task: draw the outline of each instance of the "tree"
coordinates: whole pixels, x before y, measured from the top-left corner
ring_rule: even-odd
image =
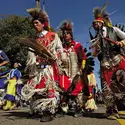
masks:
[[[23,44],[19,44],[20,37],[21,38],[34,38],[36,34],[34,29],[29,18],[27,17],[22,17],[15,15],[8,15],[7,17],[1,18],[0,19],[0,49],[3,49],[6,53],[8,56],[10,60],[10,62],[12,62],[16,60],[20,61],[22,65],[23,64],[25,67],[25,62],[27,58],[27,51],[28,47],[24,46],[21,45]],[[51,27],[50,31],[55,31],[53,27]]]
[[[34,37],[35,31],[32,26],[28,18],[18,16],[14,15],[10,15],[8,16],[0,19],[0,48],[4,50],[7,54],[11,62],[13,62],[15,60],[21,61],[20,62],[25,64],[27,54],[27,50],[23,46],[19,44],[19,39],[22,37]]]

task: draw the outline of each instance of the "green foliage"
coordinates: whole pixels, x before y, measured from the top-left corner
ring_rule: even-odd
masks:
[[[36,36],[33,34],[36,34],[28,18],[18,16],[14,15],[11,15],[7,16],[7,17],[3,19],[2,17],[0,20],[0,49],[3,49],[7,54],[11,62],[14,62],[12,61],[17,60],[21,62],[21,63],[25,63],[27,54],[27,50],[23,46],[19,44],[19,39],[22,37],[32,37]]]
[[[52,27],[50,27],[50,31],[52,32],[56,32],[54,28]]]
[[[25,66],[25,64],[27,57],[27,47],[22,46],[22,44],[19,44],[19,39],[21,38],[25,38],[29,37],[32,38],[36,37],[36,33],[33,27],[32,26],[30,19],[27,17],[22,17],[15,15],[8,15],[7,17],[1,18],[0,19],[0,49],[4,50],[12,63],[16,60],[17,61],[18,61],[23,65]],[[54,28],[52,27],[51,26],[51,31],[55,32]]]

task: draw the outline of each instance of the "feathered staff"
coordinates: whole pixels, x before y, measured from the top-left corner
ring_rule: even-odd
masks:
[[[55,58],[54,60],[54,55],[53,55],[47,50],[48,49],[43,46],[43,44],[42,46],[40,42],[35,40],[36,39],[28,38],[20,38],[19,43],[20,41],[20,44],[24,45],[33,49],[29,49],[27,50],[31,51],[37,55],[38,55],[44,58],[48,59],[49,62],[54,62]]]
[[[36,41],[35,39],[27,38],[20,38],[20,39],[19,43],[29,47],[29,48],[33,48],[29,50],[33,52],[36,54],[48,59],[49,63],[50,62],[54,61],[54,56],[48,51],[46,47],[41,44],[38,40]],[[44,8],[45,4],[45,0],[44,0],[43,5],[43,9],[41,12],[40,4],[40,0],[36,0],[36,7],[34,8],[27,9],[27,11],[31,16],[33,19],[34,21],[34,19],[38,19],[40,18],[44,20],[44,29],[45,27],[49,29],[48,30],[50,29],[49,20],[49,18],[47,12],[45,10],[45,6]]]

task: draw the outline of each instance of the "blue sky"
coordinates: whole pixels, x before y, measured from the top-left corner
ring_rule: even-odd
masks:
[[[98,6],[102,6],[105,2],[109,2],[108,3],[107,11],[110,13],[116,10],[118,11],[110,16],[113,23],[113,24],[120,23],[125,23],[125,0],[107,0],[109,1],[101,0],[46,0],[46,10],[48,13],[50,20],[51,26],[52,26],[56,29],[61,21],[65,19],[70,19],[73,21],[74,27],[74,36],[76,40],[80,42],[86,47],[90,46],[84,43],[88,41],[89,41],[89,37],[88,28],[90,27],[93,20],[93,15],[92,11],[94,7]],[[30,8],[35,7],[35,0],[1,0],[0,9],[0,16],[6,15],[13,14],[21,16],[29,16],[29,15],[26,11],[26,9]],[[100,88],[100,81],[98,77],[97,73],[99,69],[99,63],[96,58],[96,63],[95,74],[97,77],[97,82],[99,85]],[[41,0],[41,6],[43,1],[44,0]]]

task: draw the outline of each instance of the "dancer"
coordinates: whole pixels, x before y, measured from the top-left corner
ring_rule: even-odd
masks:
[[[97,7],[93,9],[95,19],[94,20],[92,24],[93,28],[94,28],[96,33],[95,38],[95,40],[90,48],[94,49],[93,54],[95,56],[97,56],[100,62],[100,73],[102,88],[103,96],[106,106],[106,108],[107,118],[112,119],[116,119],[119,117],[117,108],[116,101],[121,98],[121,99],[124,98],[125,90],[124,92],[125,87],[124,80],[120,82],[115,82],[118,81],[121,79],[122,75],[119,75],[121,71],[124,72],[125,72],[125,53],[123,50],[122,52],[124,45],[125,47],[125,33],[118,28],[113,26],[109,18],[109,16],[105,9],[106,9],[107,5],[107,3],[102,7]],[[91,37],[92,39],[92,35],[91,33]],[[118,74],[119,78],[117,76]]]
[[[41,12],[40,5],[40,1],[36,0],[36,8],[32,8],[27,10],[32,17],[32,22],[33,26],[37,33],[37,37],[36,38],[33,42],[29,40],[30,45],[34,44],[32,45],[34,46],[28,46],[31,47],[29,52],[26,70],[28,74],[29,71],[30,80],[29,78],[28,84],[25,85],[22,90],[22,94],[26,100],[27,97],[27,100],[30,99],[31,109],[31,115],[33,115],[37,112],[41,113],[42,114],[41,121],[51,121],[53,116],[55,113],[58,106],[58,102],[57,98],[58,94],[56,91],[56,89],[58,82],[58,56],[60,52],[61,54],[62,48],[62,44],[58,36],[55,32],[51,32],[50,29],[50,24],[48,16],[44,8]],[[25,90],[28,89],[29,93],[27,94]],[[25,45],[27,41],[24,41]]]

